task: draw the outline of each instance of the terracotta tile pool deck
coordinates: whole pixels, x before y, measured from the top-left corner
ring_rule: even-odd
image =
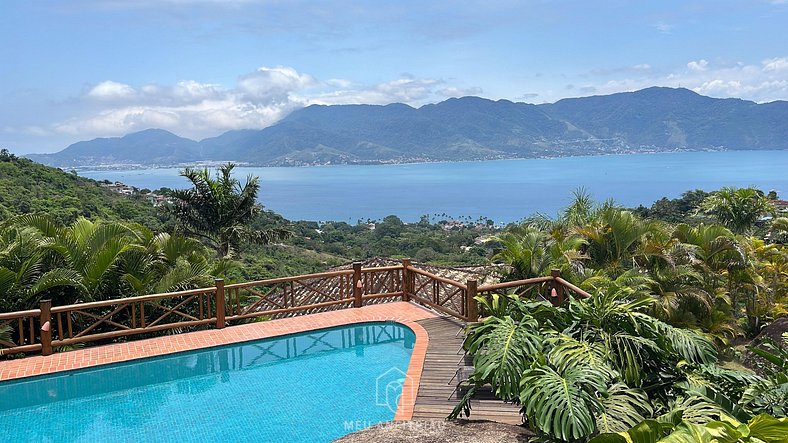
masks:
[[[440,316],[434,312],[414,304],[406,302],[394,302],[280,319],[269,321],[159,337],[122,343],[110,344],[54,354],[49,356],[34,356],[0,362],[0,381],[8,380],[131,360],[248,341],[362,322],[381,321],[392,321],[405,325],[414,331],[416,338],[395,420],[408,420],[412,418],[429,342],[428,332],[417,321]]]

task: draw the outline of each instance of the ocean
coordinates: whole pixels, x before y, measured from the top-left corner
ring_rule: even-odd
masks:
[[[378,219],[395,214],[405,221],[417,221],[423,214],[440,219],[446,217],[487,217],[497,222],[511,222],[536,213],[554,215],[571,201],[573,191],[583,187],[598,200],[612,199],[625,206],[649,205],[661,197],[674,198],[691,189],[716,190],[723,186],[755,186],[767,191],[773,189],[786,198],[788,191],[788,151],[726,151],[615,155],[560,158],[386,165],[294,167],[237,167],[237,176],[243,182],[248,174],[259,176],[261,185],[259,200],[266,207],[292,220],[343,221],[355,224],[359,220]],[[100,180],[119,181],[140,188],[156,189],[161,187],[180,188],[188,186],[188,181],[179,175],[177,168],[101,171],[80,171],[80,175]]]

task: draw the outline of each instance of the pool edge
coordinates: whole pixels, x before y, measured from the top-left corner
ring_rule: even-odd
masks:
[[[359,308],[339,310],[216,329],[206,330],[105,345],[52,354],[48,356],[34,356],[0,362],[0,381],[18,380],[65,371],[95,367],[147,358],[216,347],[328,328],[368,322],[395,322],[411,329],[416,336],[402,392],[394,420],[408,420],[412,418],[429,341],[428,332],[416,321],[440,316],[435,312],[405,301],[384,304],[370,305]]]

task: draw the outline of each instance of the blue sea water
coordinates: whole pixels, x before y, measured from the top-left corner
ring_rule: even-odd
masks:
[[[0,442],[20,442],[327,442],[364,427],[393,419],[416,335],[404,326],[392,323],[364,323],[350,326],[313,331],[284,337],[147,359],[52,375],[0,383]]]
[[[357,166],[332,166],[289,168],[237,168],[239,176],[258,175],[261,181],[260,201],[267,207],[292,220],[345,221],[355,224],[358,220],[377,219],[393,214],[407,221],[417,221],[421,215],[469,216],[475,219],[483,215],[499,222],[510,222],[538,212],[552,215],[570,203],[572,191],[583,187],[599,200],[612,199],[626,206],[649,205],[661,197],[675,198],[685,191],[694,189],[715,190],[723,186],[753,186],[788,193],[788,151],[729,151],[725,152],[691,152],[469,162]],[[121,171],[83,171],[81,175],[101,180],[120,181],[139,188],[186,187],[188,182],[178,175],[178,169],[149,169]]]

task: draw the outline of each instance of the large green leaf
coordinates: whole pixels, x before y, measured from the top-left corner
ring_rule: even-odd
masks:
[[[767,443],[783,443],[788,442],[788,418],[784,418],[778,419],[765,414],[761,414],[753,418],[748,424],[750,437],[754,437]]]
[[[688,394],[697,396],[702,398],[717,405],[728,414],[740,421],[746,422],[753,416],[739,405],[724,395],[709,387],[703,386],[690,386],[686,384],[678,385],[685,390]]]
[[[751,385],[746,389],[739,402],[743,406],[756,413],[766,413],[783,416],[788,412],[788,372],[778,372],[768,378]]]
[[[516,400],[519,392],[520,380],[523,374],[529,367],[534,355],[541,350],[542,338],[538,333],[538,324],[532,319],[527,319],[516,321],[510,317],[499,318],[491,317],[470,332],[466,345],[474,360],[474,372],[471,379],[477,383],[490,383],[498,397],[505,400]]]
[[[604,374],[606,378],[611,379],[615,377],[616,373],[610,365],[608,358],[609,352],[603,343],[596,343],[590,340],[579,340],[565,334],[560,334],[552,338],[548,339],[548,345],[552,345],[552,348],[548,354],[548,359],[552,365],[556,367],[559,372],[563,372],[569,368],[581,365],[591,366]]]
[[[596,431],[596,414],[602,413],[602,406],[593,393],[605,391],[603,374],[589,366],[582,365],[569,368],[561,374],[549,366],[538,366],[528,372],[522,377],[520,399],[530,423],[539,430],[560,440],[569,441],[588,437]]]
[[[698,424],[704,424],[712,420],[719,418],[723,411],[717,404],[705,398],[695,395],[689,395],[689,396],[677,399],[669,403],[669,410],[657,418],[658,421],[678,424],[682,419],[691,423]]]
[[[674,327],[644,313],[637,312],[632,314],[645,328],[644,332],[649,334],[655,341],[663,343],[663,347],[668,351],[692,363],[699,364],[709,364],[714,363],[717,359],[717,352],[713,343],[707,338],[701,334],[691,330]]]
[[[624,432],[612,433],[603,433],[591,439],[588,443],[656,443],[672,429],[674,425],[662,423],[652,420],[645,420]]]
[[[711,421],[705,425],[706,429],[714,439],[715,443],[736,443],[743,436],[742,432],[730,423],[722,421]]]
[[[657,441],[660,443],[712,443],[712,435],[702,426],[693,424],[686,422],[682,422],[678,425],[677,425],[674,431],[666,437]]]
[[[623,384],[618,384],[611,386],[608,390],[608,396],[601,399],[602,412],[596,416],[597,428],[600,432],[608,433],[615,432],[622,432],[634,427],[654,413],[648,397],[644,392],[638,389],[632,389]]]

